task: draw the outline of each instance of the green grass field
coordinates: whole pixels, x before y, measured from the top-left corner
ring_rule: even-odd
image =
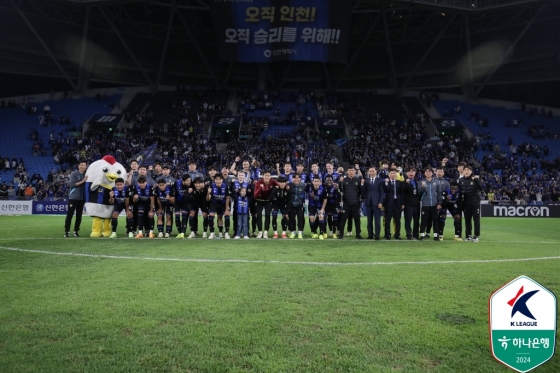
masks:
[[[0,217],[0,222],[0,372],[412,372],[507,372],[512,371],[495,361],[490,354],[487,301],[493,291],[518,275],[528,275],[560,296],[560,227],[556,219],[483,219],[481,243],[452,242],[452,224],[449,219],[445,242],[329,240],[264,240],[88,239],[63,239],[63,217]],[[560,372],[560,358],[556,356],[533,372]],[[88,235],[92,219],[85,216],[81,234]],[[119,235],[124,236],[124,220],[120,220]]]

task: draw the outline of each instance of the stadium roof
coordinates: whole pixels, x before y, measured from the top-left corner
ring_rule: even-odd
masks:
[[[490,9],[495,9],[507,7],[509,6],[523,4],[542,1],[540,0],[401,0],[401,2],[425,5],[437,7],[441,7],[473,11],[486,11]]]
[[[352,34],[347,64],[307,62],[278,62],[265,65],[267,84],[274,88],[309,86],[331,89],[354,88],[378,88],[413,89],[460,86],[475,96],[486,86],[506,83],[560,80],[560,1],[524,0],[364,0],[352,2]],[[204,0],[16,0],[11,0],[0,3],[0,21],[4,26],[0,32],[0,72],[65,79],[70,89],[85,89],[89,82],[101,82],[113,85],[202,85],[231,86],[256,84],[255,64],[223,62],[219,60],[208,2]]]
[[[471,11],[486,10],[494,8],[501,8],[513,5],[523,4],[541,1],[543,0],[398,0],[394,1],[374,0],[364,0],[355,3],[375,4],[392,3],[400,2],[404,3],[424,5],[436,7],[443,7],[467,10]],[[119,3],[141,2],[144,0],[57,0],[60,1],[82,4]],[[155,5],[160,5],[165,6],[170,5],[171,1],[159,0],[153,0],[148,3]],[[193,6],[205,7],[209,10],[205,2],[197,0]]]

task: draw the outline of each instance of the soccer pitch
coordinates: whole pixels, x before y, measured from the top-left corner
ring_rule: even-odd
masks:
[[[482,219],[481,243],[453,242],[452,220],[447,220],[445,241],[361,241],[347,237],[343,240],[286,240],[118,239],[62,238],[64,217],[1,216],[0,241],[0,372],[417,372],[511,372],[491,357],[488,327],[488,298],[494,290],[519,275],[528,275],[560,296],[560,231],[557,219]],[[533,372],[560,372],[560,359],[557,355]],[[84,217],[81,234],[88,236],[92,219]],[[124,219],[119,220],[119,237],[124,237]]]

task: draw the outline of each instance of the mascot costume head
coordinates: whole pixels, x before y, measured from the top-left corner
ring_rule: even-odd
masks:
[[[113,206],[109,202],[110,193],[115,185],[116,178],[122,178],[126,180],[127,176],[125,168],[111,155],[106,155],[101,159],[91,164],[86,172],[87,180],[85,188],[85,205],[86,211],[93,219],[91,237],[96,238],[103,236],[108,238],[111,234],[111,217],[113,210]]]

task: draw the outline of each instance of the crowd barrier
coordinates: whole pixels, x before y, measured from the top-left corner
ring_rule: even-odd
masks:
[[[32,215],[32,205],[33,201],[23,200],[0,200],[0,215]]]
[[[68,201],[64,200],[52,201],[41,201],[19,200],[0,200],[0,215],[66,215],[68,208]]]
[[[481,204],[481,217],[500,217],[517,218],[521,217],[528,218],[560,218],[560,205],[555,204],[541,205],[503,205]]]
[[[32,214],[37,215],[66,215],[68,208],[68,201],[62,200],[57,201],[33,201],[33,205]]]
[[[534,205],[499,205],[482,203],[480,207],[481,217],[495,217],[518,218],[522,217],[529,218],[560,218],[560,204]],[[68,210],[68,201],[64,200],[48,201],[9,200],[0,200],[0,215],[65,215]]]

